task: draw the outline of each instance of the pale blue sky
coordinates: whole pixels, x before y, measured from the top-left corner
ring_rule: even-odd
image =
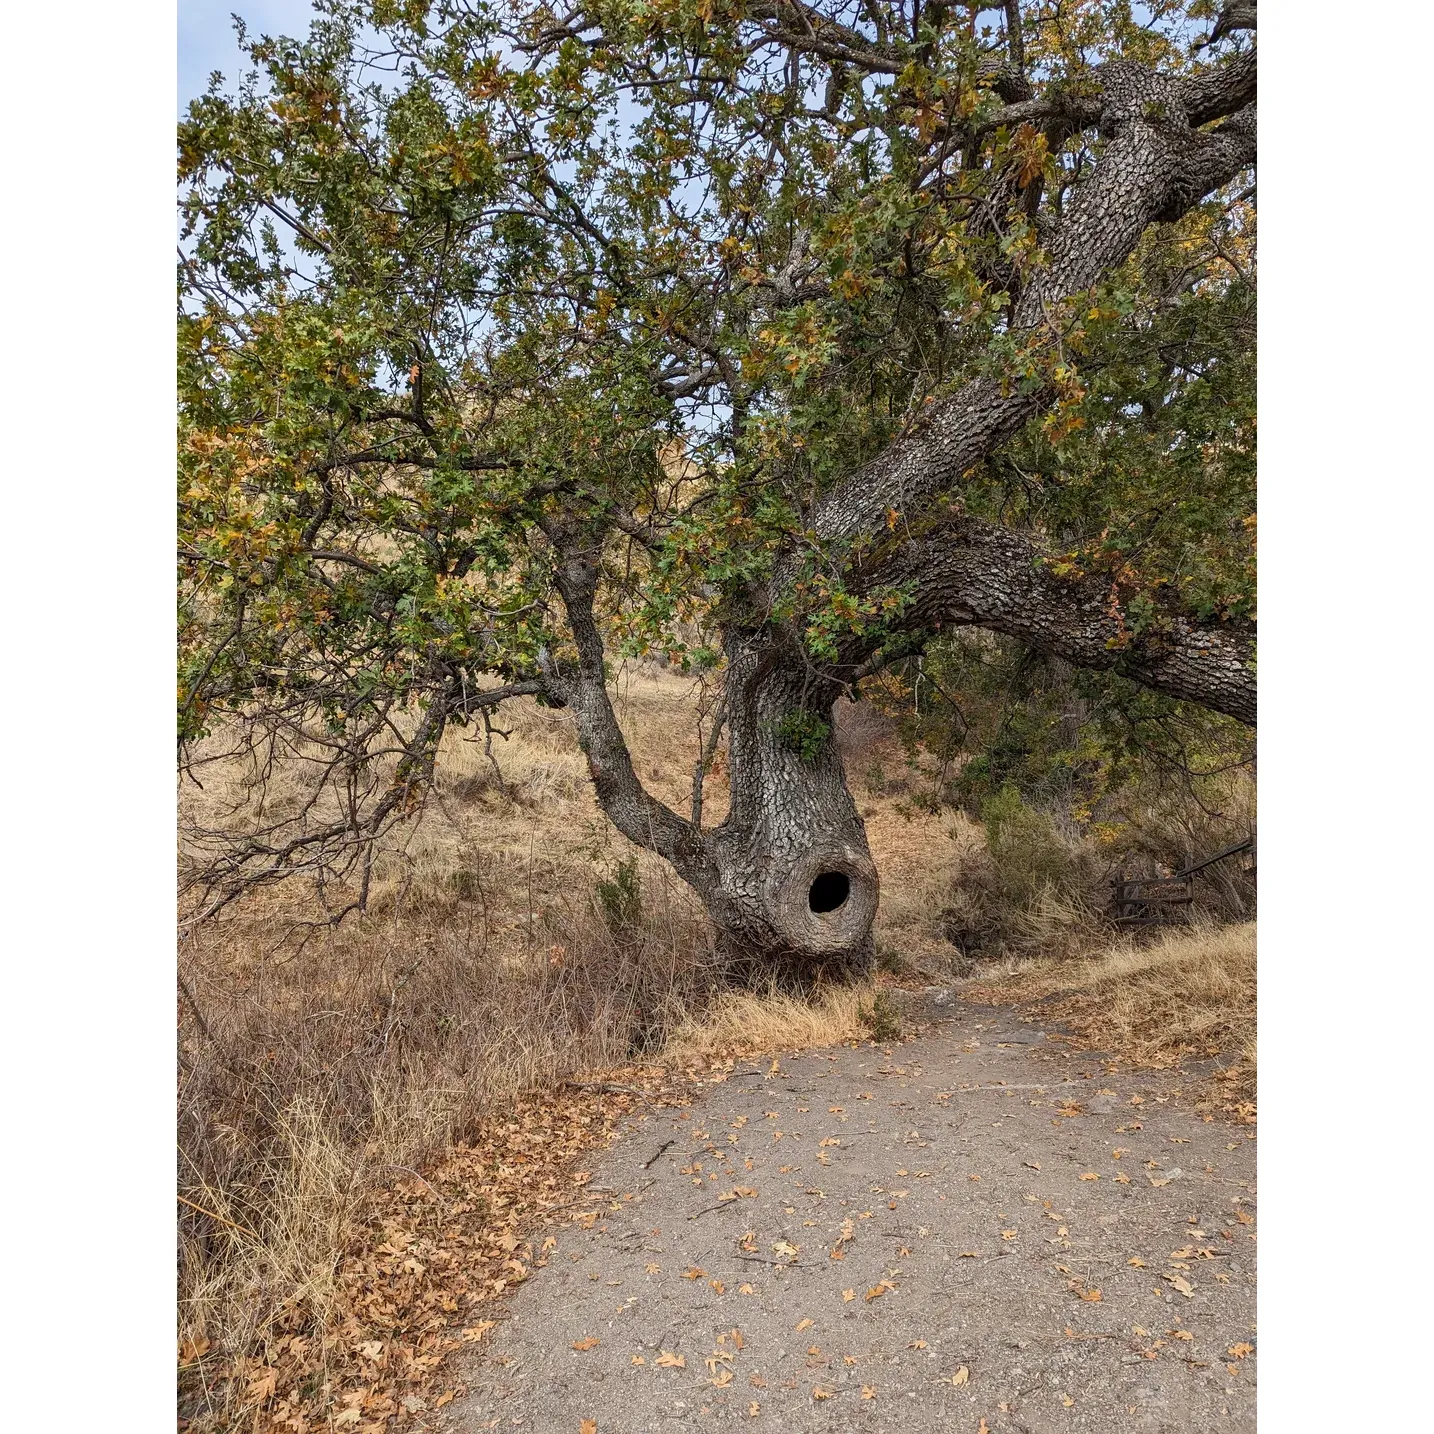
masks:
[[[178,111],[182,115],[190,99],[204,92],[210,72],[219,69],[232,84],[244,67],[236,43],[231,15],[239,13],[254,33],[299,35],[307,32],[312,12],[311,0],[178,0],[178,42],[177,91]]]

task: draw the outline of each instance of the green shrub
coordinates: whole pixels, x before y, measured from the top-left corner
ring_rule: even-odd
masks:
[[[880,1042],[895,1040],[901,1035],[902,1025],[899,1011],[887,992],[879,991],[875,996],[870,1006],[858,1005],[858,1018],[874,1040]]]
[[[981,806],[981,819],[984,825],[988,850],[993,861],[1000,894],[1011,903],[1030,904],[1047,892],[1072,893],[1078,884],[1072,854],[1049,816],[1026,803],[1014,783],[1005,783],[996,795],[987,799]]]
[[[643,901],[636,857],[628,857],[619,861],[612,879],[599,879],[596,883],[596,893],[600,907],[609,930],[615,939],[631,935],[641,927],[643,920]]]

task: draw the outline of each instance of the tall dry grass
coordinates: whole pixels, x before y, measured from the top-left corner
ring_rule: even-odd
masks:
[[[1014,960],[1003,973],[991,973],[965,991],[968,999],[1008,1002],[1042,1001],[1043,1018],[1066,1025],[1086,1044],[1146,1067],[1176,1066],[1183,1058],[1223,1058],[1223,1080],[1237,1096],[1252,1096],[1257,1073],[1257,930],[1255,922],[1225,925],[1204,921],[1144,938],[1125,935],[1075,961]]]

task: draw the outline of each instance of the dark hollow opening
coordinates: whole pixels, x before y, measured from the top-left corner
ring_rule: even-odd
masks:
[[[809,908],[815,913],[823,913],[837,910],[845,903],[850,893],[850,879],[846,873],[834,871],[820,873],[812,883],[809,893]]]

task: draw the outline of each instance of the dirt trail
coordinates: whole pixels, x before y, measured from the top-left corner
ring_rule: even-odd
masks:
[[[917,1038],[888,1047],[840,1048],[740,1069],[688,1109],[639,1115],[594,1168],[592,1218],[555,1230],[547,1265],[509,1301],[508,1318],[468,1369],[470,1393],[450,1410],[453,1431],[523,1428],[543,1434],[619,1434],[737,1428],[755,1431],[1103,1431],[1193,1431],[1254,1429],[1254,1144],[1249,1128],[1200,1118],[1159,1074],[1111,1074],[1097,1057],[1071,1053],[1008,1011],[958,1006]]]

